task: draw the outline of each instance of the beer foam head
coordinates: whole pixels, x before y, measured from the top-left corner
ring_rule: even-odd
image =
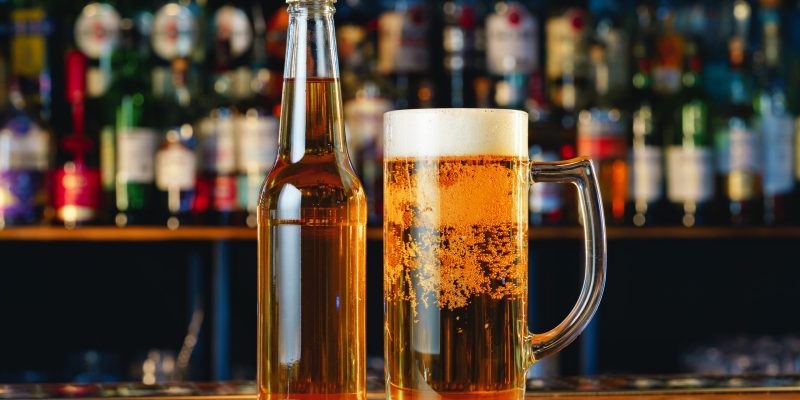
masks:
[[[522,111],[498,109],[416,109],[391,111],[384,114],[384,138],[385,158],[408,157],[471,156],[482,155],[528,157],[528,114]]]

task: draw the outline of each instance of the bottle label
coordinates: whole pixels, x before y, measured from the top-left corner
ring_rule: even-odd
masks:
[[[398,11],[391,11],[383,13],[378,20],[379,38],[379,55],[377,69],[381,74],[402,73],[416,73],[425,72],[429,66],[429,48],[427,39],[429,28],[429,22],[423,5],[413,5],[404,12]]]
[[[194,189],[196,181],[196,158],[194,152],[180,144],[170,144],[169,146],[161,150],[157,153],[155,161],[156,173],[156,184],[159,190],[165,191],[177,189],[183,191]]]
[[[555,80],[567,74],[577,77],[585,77],[589,75],[588,50],[588,32],[586,28],[586,17],[580,9],[571,9],[562,15],[548,18],[545,29],[547,57],[546,62],[546,75],[549,80]]]
[[[755,172],[760,170],[758,151],[758,141],[754,132],[750,129],[744,126],[733,126],[718,132],[715,136],[715,141],[717,152],[717,171],[721,174],[725,175],[738,171]]]
[[[68,162],[64,167],[56,170],[54,177],[55,182],[54,203],[56,211],[56,215],[59,220],[72,223],[88,221],[94,219],[99,208],[100,194],[100,174],[98,170],[75,165]]]
[[[661,66],[657,66],[653,68],[653,90],[660,94],[676,94],[681,88],[681,70],[677,68]]]
[[[579,155],[591,157],[595,161],[626,159],[626,146],[625,127],[618,110],[593,109],[589,111],[583,111],[579,114],[577,144],[577,150]]]
[[[0,171],[13,170],[24,170],[43,171],[48,170],[50,149],[50,137],[48,132],[43,130],[35,123],[26,117],[14,117],[0,131]]]
[[[235,132],[238,137],[238,168],[240,172],[264,174],[271,169],[277,157],[278,145],[278,121],[276,117],[262,115],[252,116],[245,115],[236,118]]]
[[[763,187],[765,195],[776,195],[790,193],[794,184],[793,169],[795,161],[793,152],[794,138],[794,121],[789,116],[782,116],[764,115],[761,120],[761,126],[763,142]]]
[[[104,3],[91,3],[84,7],[81,13],[75,22],[74,33],[75,41],[78,48],[82,52],[89,58],[94,59],[98,59],[103,56],[109,56],[119,42],[120,20],[120,16],[112,5]]]
[[[25,222],[34,222],[39,217],[36,210],[44,206],[45,193],[45,180],[44,173],[39,171],[23,170],[0,170],[0,217],[7,219],[21,219]]]
[[[247,16],[243,10],[229,5],[225,5],[217,10],[214,17],[214,28],[215,46],[222,47],[218,49],[234,58],[244,55],[250,48],[252,43],[253,37],[251,25]]]
[[[487,46],[487,65],[490,73],[497,75],[516,73],[529,73],[538,68],[538,51],[537,46],[538,40],[537,33],[538,29],[536,20],[520,3],[508,3],[504,13],[494,13],[487,18],[486,24]]]
[[[204,171],[212,172],[218,175],[224,175],[233,174],[236,169],[234,120],[230,115],[224,116],[216,116],[203,119],[200,123],[201,146],[202,152],[201,166]]]
[[[117,178],[120,183],[137,183],[148,184],[153,182],[155,178],[155,155],[157,143],[155,131],[150,128],[124,128],[118,133],[117,142],[118,155],[117,164]]]
[[[159,9],[154,16],[151,43],[154,51],[157,55],[166,60],[187,57],[191,54],[196,44],[198,32],[197,23],[194,15],[188,7],[175,3],[168,3]]]
[[[631,186],[630,190],[631,200],[637,201],[652,202],[659,200],[662,196],[663,175],[662,152],[657,146],[642,146],[631,151]]]
[[[110,86],[111,82],[111,74],[109,70],[101,67],[88,67],[86,73],[86,93],[88,97],[99,97],[104,95]]]
[[[114,131],[111,126],[105,126],[101,129],[99,138],[100,148],[100,162],[101,184],[104,191],[113,191],[115,187],[116,181],[117,160],[116,153],[116,140]]]
[[[694,202],[699,203],[710,201],[714,194],[714,174],[712,152],[704,148],[691,148],[679,146],[671,146],[666,150],[667,162],[667,194],[670,201],[676,203]]]

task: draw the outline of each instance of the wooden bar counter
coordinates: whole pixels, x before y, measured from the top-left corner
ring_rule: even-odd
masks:
[[[800,376],[761,376],[711,377],[680,375],[660,376],[621,376],[532,379],[528,382],[528,399],[561,399],[568,400],[587,399],[610,400],[756,400],[763,399],[800,400]],[[250,381],[238,382],[206,383],[183,382],[171,384],[146,385],[137,383],[119,384],[64,384],[0,385],[0,399],[143,399],[198,400],[202,399],[217,400],[255,400],[255,384]],[[380,381],[377,376],[371,375],[369,381],[370,400],[384,399]]]

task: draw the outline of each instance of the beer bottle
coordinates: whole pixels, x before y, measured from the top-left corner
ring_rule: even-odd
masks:
[[[257,381],[260,400],[294,397],[325,397],[345,399],[365,399],[365,236],[367,211],[363,188],[350,164],[345,141],[335,36],[333,22],[334,0],[289,0],[289,37],[280,123],[279,155],[262,188],[258,211],[259,253],[258,358]]]

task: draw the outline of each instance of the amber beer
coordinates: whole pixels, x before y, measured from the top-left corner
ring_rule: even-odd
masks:
[[[582,165],[573,169],[568,162],[532,166],[527,157],[527,114],[508,110],[412,110],[389,112],[385,119],[385,217],[384,233],[385,347],[388,398],[396,399],[521,399],[524,395],[526,369],[537,359],[557,351],[576,336],[583,327],[567,332],[554,330],[552,339],[568,334],[569,339],[554,346],[550,339],[529,334],[527,327],[527,295],[528,192],[532,173],[544,181],[569,181],[567,170],[579,176],[581,169],[591,168],[587,159],[572,162]],[[587,289],[598,301],[603,281],[594,281],[604,269],[594,269],[594,259],[589,259],[592,266],[587,275],[596,285]],[[587,210],[594,224],[600,205],[595,186]],[[593,310],[585,310],[573,316],[578,325],[587,322]],[[593,226],[586,232],[602,236],[602,225],[586,224]],[[591,247],[589,251],[603,261],[602,250]],[[548,352],[540,353],[537,346],[548,347]],[[587,186],[596,185],[590,178]]]
[[[385,285],[387,305],[386,316],[390,328],[386,338],[391,370],[398,371],[398,376],[391,376],[393,383],[423,381],[434,392],[469,392],[485,398],[520,398],[524,381],[519,366],[528,363],[523,348],[527,291],[527,254],[524,245],[527,239],[527,195],[526,162],[519,156],[453,156],[449,157],[393,158],[387,162],[386,201],[386,255]],[[392,385],[393,398],[415,397],[418,393]],[[402,366],[423,366],[430,375],[426,378],[418,368]]]
[[[289,399],[365,400],[365,251],[366,203],[363,189],[350,165],[346,149],[341,97],[332,20],[333,0],[289,1],[290,16],[288,54],[283,94],[278,157],[262,188],[258,211],[259,238],[258,245],[258,362],[257,381],[260,400]]]

